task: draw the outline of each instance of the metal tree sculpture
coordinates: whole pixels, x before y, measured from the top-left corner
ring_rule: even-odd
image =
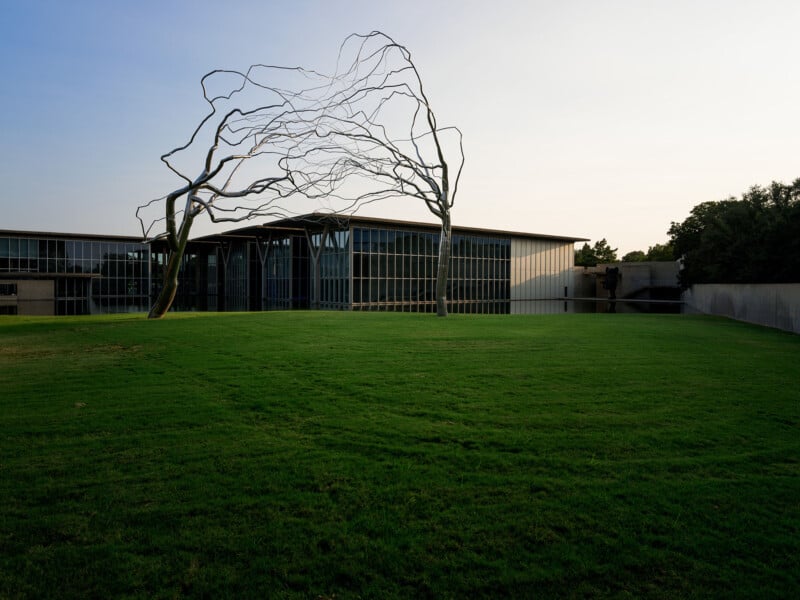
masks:
[[[324,78],[313,72],[298,68],[286,68],[255,64],[246,71],[213,70],[201,79],[204,98],[212,108],[194,131],[188,142],[161,156],[161,160],[184,181],[183,185],[165,196],[151,201],[139,207],[136,213],[146,239],[166,239],[168,255],[161,292],[150,310],[149,318],[160,318],[169,310],[177,291],[179,270],[194,220],[204,212],[212,222],[238,222],[260,216],[287,217],[287,198],[303,192],[292,180],[292,157],[304,154],[307,141],[315,139],[313,122],[318,113],[319,101]],[[188,166],[177,164],[188,154],[196,160],[199,147],[202,154],[200,173],[190,175],[191,161]],[[313,86],[291,92],[291,87],[277,87],[274,82],[293,77],[300,78],[300,83]],[[147,219],[148,209],[164,205],[163,217]],[[153,230],[162,225],[165,231],[153,235]],[[214,93],[218,87],[224,91]]]
[[[446,294],[451,243],[451,210],[463,161],[460,131],[455,128],[439,129],[408,50],[380,32],[349,36],[340,48],[338,65],[350,65],[328,76],[307,69],[254,65],[244,72],[217,69],[205,75],[201,82],[205,99],[212,109],[195,130],[187,143],[163,155],[160,159],[185,182],[170,194],[141,206],[137,211],[145,238],[166,239],[169,251],[162,289],[148,316],[159,319],[168,311],[176,295],[178,273],[194,219],[205,212],[213,222],[237,222],[259,216],[287,216],[290,197],[310,197],[331,212],[353,213],[365,204],[388,197],[411,197],[423,200],[441,224],[436,293],[438,315],[447,315]],[[458,170],[452,184],[441,136],[447,132],[455,132],[459,158]],[[204,147],[201,171],[192,177],[176,163],[188,150]],[[144,211],[164,202],[165,215],[145,223]],[[150,233],[162,222],[165,230],[155,236]],[[213,93],[219,86],[225,91]]]
[[[412,198],[423,201],[429,210],[441,223],[436,289],[437,315],[447,316],[447,287],[451,247],[451,213],[464,160],[461,131],[454,127],[438,127],[434,113],[423,89],[421,78],[408,49],[378,31],[365,35],[353,34],[347,38],[340,49],[339,64],[348,66],[332,75],[316,124],[315,133],[319,140],[309,146],[302,158],[305,164],[295,173],[294,181],[302,185],[304,195],[314,198],[339,199],[348,202],[348,208],[355,210],[367,203],[390,197]],[[447,154],[456,159],[455,174],[446,160]]]

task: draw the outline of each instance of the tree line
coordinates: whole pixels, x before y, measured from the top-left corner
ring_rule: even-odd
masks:
[[[604,237],[592,246],[585,242],[580,249],[575,251],[575,259],[574,264],[578,266],[591,267],[603,264],[617,262],[617,248],[612,248]],[[624,262],[665,261],[674,260],[672,244],[658,244],[649,247],[647,252],[638,250],[627,253],[620,259]]]
[[[699,204],[691,212],[689,217],[681,223],[672,222],[669,233],[675,257],[682,260],[680,283],[685,287],[698,283],[795,283],[800,281],[800,178],[790,185],[774,182],[767,187],[754,186],[739,199],[732,197],[726,200]]]
[[[767,187],[753,186],[738,199],[733,197],[720,201],[708,201],[695,206],[684,221],[671,223],[668,243],[651,246],[647,252],[635,251],[627,253],[621,260],[627,262],[681,260],[680,283],[684,288],[699,283],[800,283],[800,178],[789,185],[773,182]],[[587,242],[575,254],[575,266],[594,266],[617,261],[616,250],[603,239],[590,246]]]

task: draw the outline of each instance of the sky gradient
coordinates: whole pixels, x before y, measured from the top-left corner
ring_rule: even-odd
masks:
[[[621,254],[665,242],[671,221],[682,221],[697,203],[737,196],[753,185],[800,178],[800,75],[796,66],[800,53],[800,3],[793,1],[504,1],[270,1],[88,1],[1,0],[0,45],[4,74],[0,99],[0,175],[5,185],[0,193],[0,229],[12,229],[138,235],[135,207],[178,187],[179,181],[159,162],[159,155],[185,142],[206,111],[198,81],[208,70],[267,63],[332,71],[339,45],[348,33],[381,30],[409,48],[440,125],[456,125],[463,131],[466,162],[452,218],[459,225],[607,239]],[[435,222],[421,201],[392,199],[373,206],[358,214]],[[197,235],[219,229],[198,221]]]

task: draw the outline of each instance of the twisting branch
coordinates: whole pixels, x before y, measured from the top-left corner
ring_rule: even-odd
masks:
[[[346,39],[339,51],[339,65],[347,64],[332,76],[329,93],[315,122],[315,133],[321,144],[312,144],[302,158],[305,164],[296,163],[303,175],[303,194],[313,198],[346,198],[354,211],[365,203],[396,196],[421,199],[432,214],[440,220],[441,227],[436,290],[438,315],[447,315],[446,295],[451,243],[451,214],[464,162],[462,136],[457,127],[439,128],[432,108],[424,91],[420,75],[408,49],[378,31],[365,35],[353,34]],[[453,178],[446,155],[450,155],[456,167]],[[348,54],[353,55],[349,63],[344,59]]]
[[[464,160],[461,132],[455,127],[439,128],[408,49],[378,31],[364,35],[352,34],[341,45],[336,70],[331,76],[298,67],[254,65],[245,71],[213,70],[201,79],[203,95],[211,109],[186,142],[163,155],[160,160],[185,183],[164,197],[146,203],[136,211],[146,239],[166,239],[170,251],[163,289],[149,316],[162,317],[169,308],[177,291],[177,273],[194,219],[206,213],[212,222],[238,222],[260,216],[288,216],[290,203],[296,196],[316,200],[335,213],[351,213],[372,202],[395,196],[420,199],[442,224],[437,283],[437,313],[446,316],[446,295],[451,233],[450,217]],[[200,172],[191,175],[179,164],[186,154],[203,148]],[[444,146],[445,136],[455,143],[456,176],[452,180]],[[146,220],[146,212],[164,202],[164,215]]]

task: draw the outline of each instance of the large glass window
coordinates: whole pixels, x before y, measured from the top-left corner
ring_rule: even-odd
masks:
[[[60,239],[56,237],[8,237],[0,238],[0,272],[39,273],[44,276],[51,275],[55,282],[55,306],[57,314],[85,314],[99,312],[145,311],[149,306],[148,284],[149,280],[149,248],[146,244],[115,242],[98,242],[76,239]],[[92,260],[92,247],[100,248],[104,243],[108,251],[102,259],[98,251],[97,261]]]
[[[248,246],[243,243],[237,243],[223,250],[225,254],[225,310],[232,311],[248,310],[248,279],[247,275],[248,257]]]
[[[435,285],[438,256],[439,234],[428,232],[377,228],[355,227],[353,231],[353,308],[359,310],[435,311]],[[510,271],[510,239],[475,236],[457,234],[453,236],[448,286],[449,311],[454,312],[484,313],[509,312],[510,299],[506,276]]]
[[[325,243],[319,255],[320,297],[320,307],[327,309],[344,309],[349,307],[350,237],[350,230],[340,230],[336,231],[329,231],[326,236]],[[374,243],[375,247],[385,246],[387,242],[386,236],[376,236]],[[381,266],[376,264],[369,267],[380,270]]]
[[[292,309],[292,286],[293,282],[292,269],[292,246],[293,240],[291,236],[277,240],[271,240],[268,245],[265,263],[265,272],[263,276],[265,288],[264,293],[264,309]],[[296,237],[297,243],[306,243],[302,238]]]

